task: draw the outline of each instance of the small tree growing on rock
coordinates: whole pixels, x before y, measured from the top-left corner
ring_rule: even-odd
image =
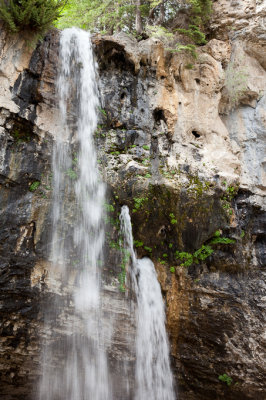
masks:
[[[38,34],[42,34],[50,28],[53,22],[59,18],[61,12],[67,1],[68,0],[0,0],[0,18],[4,23],[8,30],[14,33],[24,30],[28,30]]]

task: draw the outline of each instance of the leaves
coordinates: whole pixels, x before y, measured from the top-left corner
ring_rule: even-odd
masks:
[[[14,33],[26,29],[38,33],[43,33],[50,28],[53,22],[59,18],[62,10],[65,5],[67,0],[8,0],[10,1],[0,0],[0,18],[6,25],[7,29]]]

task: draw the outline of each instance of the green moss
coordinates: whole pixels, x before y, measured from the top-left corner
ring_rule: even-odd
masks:
[[[39,185],[40,187],[40,182],[38,181],[36,181],[32,183],[29,188],[30,191],[33,192],[38,189]]]
[[[139,210],[143,207],[144,203],[148,202],[148,197],[143,197],[137,198],[139,197],[135,197],[133,198],[134,202],[134,207],[133,212],[135,212]]]

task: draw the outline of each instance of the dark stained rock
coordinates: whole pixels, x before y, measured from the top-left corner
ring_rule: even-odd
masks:
[[[213,132],[216,119],[204,120],[205,116],[198,113],[194,119],[186,109],[214,97],[216,103],[210,106],[218,116],[219,95],[222,85],[218,78],[210,75],[210,87],[199,87],[195,101],[195,79],[202,78],[204,66],[211,65],[212,71],[223,67],[207,54],[191,74],[182,67],[183,58],[164,57],[163,45],[154,39],[138,43],[121,34],[117,37],[94,37],[93,41],[99,66],[99,89],[102,107],[99,111],[99,124],[95,135],[98,151],[99,168],[108,187],[107,224],[108,237],[106,241],[102,281],[104,289],[103,302],[103,325],[108,344],[108,355],[116,400],[128,400],[134,397],[134,348],[135,322],[132,316],[132,303],[135,295],[129,292],[129,298],[119,291],[119,275],[121,271],[121,255],[119,251],[119,212],[122,205],[127,204],[131,212],[136,250],[139,257],[149,256],[155,263],[165,299],[173,369],[178,383],[179,400],[262,399],[265,391],[264,366],[265,355],[263,329],[265,325],[265,214],[260,183],[247,190],[245,180],[237,181],[240,162],[227,144],[231,139],[220,126]],[[51,162],[52,146],[57,134],[56,79],[58,60],[58,31],[54,30],[33,51],[29,65],[22,67],[10,89],[9,105],[1,104],[0,159],[0,317],[0,389],[3,400],[37,399],[37,384],[41,371],[41,340],[49,335],[44,326],[44,312],[46,305],[59,295],[55,290],[59,282],[51,280],[49,259],[50,217],[52,189]],[[213,252],[204,259],[194,257],[190,265],[184,268],[176,252],[194,253],[203,246],[211,246]],[[214,166],[206,149],[212,139],[217,146],[227,158],[223,164],[220,158]],[[234,243],[210,243],[218,230],[222,238],[230,238]],[[129,377],[129,393],[120,377],[126,370]],[[230,386],[218,379],[223,373],[234,380]],[[59,311],[59,327],[64,332],[65,321]],[[68,310],[71,315],[68,299],[62,296],[60,305],[68,304]],[[76,122],[74,113],[70,116],[74,131]],[[110,337],[110,319],[113,319],[113,331]],[[233,162],[227,168],[227,159]]]

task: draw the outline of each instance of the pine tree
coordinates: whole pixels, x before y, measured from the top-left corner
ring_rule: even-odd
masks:
[[[0,18],[11,32],[17,32],[26,29],[38,33],[42,33],[51,27],[53,22],[60,17],[60,14],[67,0],[0,0]]]

